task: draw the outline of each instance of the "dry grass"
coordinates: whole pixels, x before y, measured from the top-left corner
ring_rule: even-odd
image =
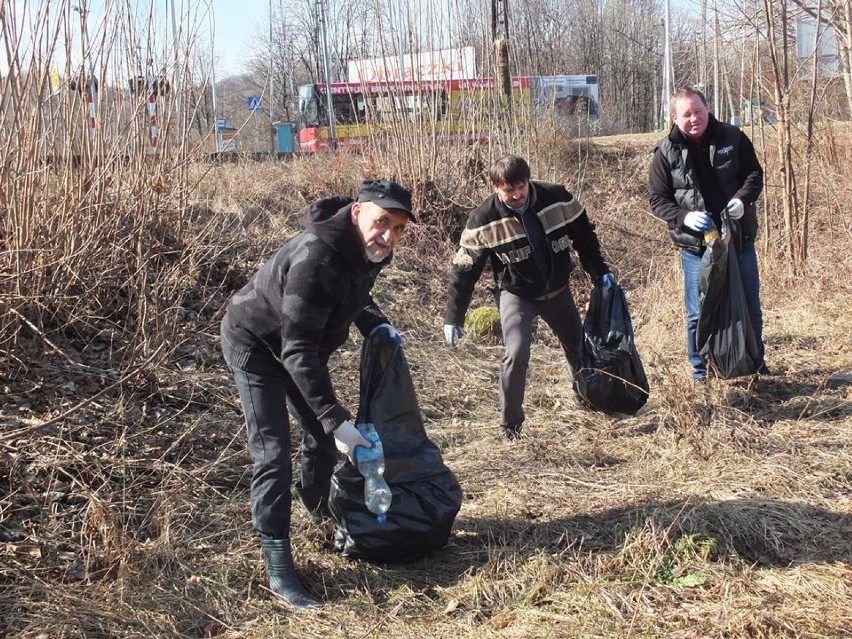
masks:
[[[510,446],[498,438],[496,375],[501,346],[469,335],[454,352],[443,348],[440,330],[447,264],[453,247],[439,223],[416,226],[376,289],[376,297],[403,334],[426,427],[464,488],[465,500],[448,547],[419,562],[382,566],[344,560],[332,553],[332,531],[294,510],[293,536],[297,563],[306,586],[328,603],[317,612],[295,614],[275,602],[267,593],[248,514],[249,459],[244,448],[237,397],[217,353],[217,324],[226,298],[279,242],[296,231],[298,208],[322,193],[353,192],[359,176],[371,173],[370,163],[356,156],[299,159],[289,163],[207,167],[201,172],[172,266],[150,271],[167,304],[153,316],[169,334],[152,341],[149,355],[121,358],[128,336],[117,323],[111,332],[17,325],[17,342],[3,342],[4,397],[0,421],[0,637],[762,637],[845,637],[852,626],[852,405],[849,387],[828,388],[829,374],[852,370],[850,287],[840,276],[850,237],[841,223],[825,229],[814,246],[807,277],[793,280],[772,246],[761,253],[769,364],[777,376],[691,386],[683,351],[679,268],[661,226],[650,220],[644,198],[648,148],[608,139],[605,146],[567,141],[548,150],[540,177],[568,181],[595,217],[609,259],[627,288],[641,352],[651,381],[651,399],[637,416],[621,418],[592,414],[576,405],[558,348],[547,330],[538,330],[527,394],[525,438]],[[355,406],[359,342],[356,338],[332,360],[343,398]],[[455,190],[437,182],[433,214],[452,217],[485,192]],[[576,277],[577,297],[583,300],[586,282]],[[482,284],[476,304],[490,302]]]

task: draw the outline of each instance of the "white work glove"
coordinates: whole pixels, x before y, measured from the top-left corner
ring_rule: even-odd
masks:
[[[352,421],[348,420],[340,424],[332,433],[334,437],[337,450],[342,454],[347,456],[352,463],[356,463],[354,451],[357,446],[362,446],[366,448],[372,448],[372,444],[362,436],[355,426]]]
[[[610,272],[609,272],[601,276],[600,283],[603,288],[607,288],[615,284],[616,282],[615,276]]]
[[[456,348],[456,341],[463,337],[463,331],[461,327],[457,325],[445,324],[443,328],[445,344],[451,348]]]
[[[743,202],[738,198],[733,198],[728,204],[725,209],[728,214],[729,218],[733,220],[739,220],[744,214],[745,210]]]
[[[373,337],[375,334],[384,333],[389,340],[393,341],[396,345],[402,346],[403,340],[401,336],[391,324],[387,323],[384,323],[377,326],[370,332],[369,337]]]
[[[712,221],[711,217],[707,212],[699,211],[690,211],[685,217],[683,222],[684,226],[694,231],[701,232],[705,231],[710,225]]]

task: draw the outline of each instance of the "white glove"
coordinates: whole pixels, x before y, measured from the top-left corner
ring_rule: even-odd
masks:
[[[456,348],[456,340],[463,338],[463,331],[461,327],[457,325],[445,324],[443,328],[445,342],[448,347],[452,348]]]
[[[362,436],[355,426],[352,421],[348,420],[340,424],[332,433],[335,439],[335,444],[338,451],[342,454],[347,456],[352,463],[355,463],[355,458],[354,451],[357,446],[362,446],[366,448],[372,448],[372,444]]]
[[[690,211],[685,217],[683,222],[684,226],[694,231],[701,232],[705,231],[710,225],[712,221],[711,217],[707,212],[699,211]]]
[[[738,198],[733,198],[728,204],[725,209],[728,214],[729,218],[733,220],[739,220],[743,215],[745,210],[743,202]]]

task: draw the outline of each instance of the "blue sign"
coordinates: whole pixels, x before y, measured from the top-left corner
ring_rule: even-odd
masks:
[[[248,110],[252,111],[256,111],[262,109],[262,96],[247,96],[247,106]]]
[[[227,122],[226,118],[222,117],[218,117],[216,120],[216,132],[220,132],[224,131],[227,127]]]

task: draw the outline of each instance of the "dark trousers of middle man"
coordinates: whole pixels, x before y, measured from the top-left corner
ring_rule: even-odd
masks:
[[[519,426],[524,420],[523,404],[526,381],[531,353],[532,325],[536,317],[540,317],[551,328],[558,339],[567,360],[569,371],[573,377],[578,361],[578,347],[582,334],[582,324],[570,288],[567,284],[563,289],[537,299],[525,299],[504,290],[498,293],[498,300],[504,348],[500,371],[499,395],[502,426]]]

